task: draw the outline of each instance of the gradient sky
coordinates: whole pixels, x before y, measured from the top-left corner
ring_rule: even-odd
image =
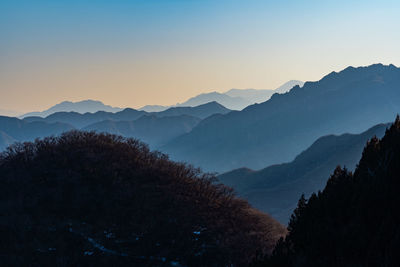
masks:
[[[97,99],[114,106],[127,107],[138,107],[148,104],[175,104],[202,92],[223,91],[233,88],[248,88],[273,89],[290,79],[317,80],[331,71],[338,71],[350,65],[357,66],[379,63],[400,65],[400,1],[340,1],[288,1],[182,0],[108,1],[100,0],[84,1],[0,0],[0,109],[24,111],[42,110],[64,100]]]

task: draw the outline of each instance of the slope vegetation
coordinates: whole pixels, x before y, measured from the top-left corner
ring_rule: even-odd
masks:
[[[281,241],[275,250],[274,255],[263,264],[269,266],[398,266],[400,259],[399,249],[400,245],[400,216],[398,209],[400,202],[399,190],[400,186],[400,121],[399,116],[382,139],[372,138],[364,149],[361,159],[354,173],[338,167],[329,179],[324,190],[313,195],[307,200],[302,196],[289,224],[289,233],[285,240]]]
[[[0,232],[2,239],[0,246],[2,264],[6,266],[75,266],[79,265],[100,266],[244,266],[258,256],[269,253],[280,236],[285,235],[285,229],[271,217],[250,207],[247,202],[236,197],[230,188],[212,183],[215,177],[201,173],[197,170],[171,161],[163,154],[150,152],[146,146],[137,140],[108,135],[83,132],[70,132],[60,136],[13,146],[0,156]]]
[[[339,136],[331,135],[322,137],[313,143],[310,147],[295,158],[292,162],[278,165],[274,165],[258,171],[249,170],[245,168],[239,169],[223,174],[218,177],[221,182],[235,189],[241,196],[249,201],[252,205],[261,210],[267,212],[282,223],[287,224],[292,212],[296,207],[299,196],[304,193],[308,198],[312,193],[323,189],[331,172],[339,165],[345,166],[350,170],[354,170],[361,157],[364,146],[369,139],[375,136],[382,137],[389,124],[380,124],[368,130],[361,134],[344,134]]]

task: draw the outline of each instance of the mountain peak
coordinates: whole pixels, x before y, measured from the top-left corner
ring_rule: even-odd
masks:
[[[103,104],[101,101],[86,99],[88,100],[84,100],[76,102],[68,101],[64,101],[49,108],[49,109],[39,112],[32,112],[22,115],[21,118],[36,116],[41,117],[46,117],[57,112],[69,112],[73,111],[81,114],[88,113],[94,113],[98,111],[115,112],[121,111],[122,109],[117,107],[113,107],[108,105]]]

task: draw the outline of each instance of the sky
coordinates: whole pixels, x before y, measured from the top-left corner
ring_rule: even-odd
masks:
[[[292,79],[307,81],[318,80],[332,71],[339,71],[348,66],[362,66],[378,63],[400,65],[400,1],[388,0],[371,1],[289,0],[275,1],[237,0],[109,0],[58,0],[0,0],[0,110],[14,110],[22,112],[43,110],[64,100],[77,101],[87,99],[96,99],[113,106],[138,108],[148,104],[173,105],[201,93],[214,91],[223,92],[232,88],[273,89]]]

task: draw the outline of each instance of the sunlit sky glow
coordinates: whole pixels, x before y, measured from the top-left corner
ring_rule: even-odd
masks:
[[[338,71],[350,65],[357,66],[379,63],[400,65],[400,1],[271,1],[199,0],[93,1],[40,1],[1,0],[0,5],[0,109],[24,111],[42,110],[64,100],[97,99],[114,106],[127,107],[138,107],[148,104],[172,105],[200,93],[212,91],[225,91],[231,88],[248,88],[273,89],[290,79],[317,80],[331,71]]]

